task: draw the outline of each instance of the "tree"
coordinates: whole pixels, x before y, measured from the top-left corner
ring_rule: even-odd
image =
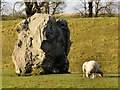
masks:
[[[112,0],[108,2],[106,2],[106,6],[105,9],[109,16],[111,17],[112,16],[112,12],[113,12],[115,8],[115,4],[116,3],[112,2]]]
[[[1,0],[0,2],[0,14],[1,12]]]
[[[103,8],[99,8],[100,2],[102,0],[96,0],[95,3],[95,17],[99,17],[98,16],[99,11]]]
[[[102,4],[105,2],[101,3],[100,4],[101,0],[95,0],[95,17],[98,17],[99,12],[107,7],[107,5]]]
[[[96,15],[94,16],[98,16],[98,13],[101,12],[101,14],[107,15],[106,14],[109,16],[112,16],[112,13],[115,13],[117,10],[117,6],[118,6],[113,0],[109,0],[109,1],[102,3],[102,5],[99,5],[99,8],[96,8]]]
[[[118,12],[120,15],[120,0],[118,3]]]
[[[87,15],[87,4],[86,0],[84,0],[84,4],[83,2],[85,13],[85,18]]]
[[[89,17],[92,17],[93,15],[93,0],[89,0],[91,1],[88,1],[88,9],[89,7],[88,11],[89,13]]]
[[[18,1],[14,3],[13,6],[13,12],[12,13],[13,15],[17,13],[18,14],[19,13],[21,15],[23,13],[24,9],[18,12],[16,10],[16,6],[20,8],[25,4],[22,2],[18,2]]]
[[[10,14],[12,9],[11,5],[12,4],[7,2],[3,0],[1,2],[1,8],[0,9],[1,15],[9,15]]]
[[[101,12],[103,15],[103,13],[108,15],[111,16],[112,16],[112,13],[115,13],[117,10],[117,6],[114,0],[108,0],[105,2],[101,2],[101,0],[79,0],[80,2],[80,4],[74,8],[84,17],[87,17],[87,13],[89,17],[93,17],[93,14],[95,14],[95,17],[98,17]]]
[[[35,2],[26,2],[24,1],[26,9],[25,9],[27,17],[31,16],[32,15],[37,12],[39,13],[43,13],[50,14],[51,13],[52,14],[59,13],[62,8],[61,6],[65,5],[64,4],[64,2],[50,2],[52,1],[48,2],[49,1],[43,2],[39,2],[36,0],[33,1]]]
[[[50,11],[49,2],[45,2],[44,6],[45,10],[46,15],[47,14],[50,14]]]
[[[1,19],[1,0],[0,2],[0,21]]]
[[[24,2],[25,4],[25,10],[27,17],[29,17],[35,13],[35,11],[33,7],[33,2]],[[37,8],[36,7],[36,9],[37,9]]]
[[[83,17],[88,17],[86,16],[92,17],[93,15],[93,0],[80,0],[80,5],[75,8]],[[79,6],[80,6],[80,7],[79,8]]]
[[[75,7],[75,11],[76,10],[80,13],[82,17],[87,17],[88,9],[87,4],[87,0],[78,0],[80,1],[80,5],[77,5],[77,7]]]
[[[63,8],[66,6],[65,3],[66,2],[50,2],[50,6],[51,12],[52,15],[56,13],[61,13]]]

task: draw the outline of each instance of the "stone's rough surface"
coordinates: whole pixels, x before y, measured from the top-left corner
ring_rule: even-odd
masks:
[[[36,14],[29,18],[21,22],[16,26],[16,30],[18,33],[18,39],[13,52],[12,58],[15,65],[16,73],[20,74],[23,73],[30,73],[37,68],[42,68],[44,71],[44,73],[67,73],[69,68],[69,62],[67,58],[70,48],[70,32],[66,21],[64,20],[60,20],[56,21],[54,17],[50,15],[44,14],[40,14],[36,13]]]

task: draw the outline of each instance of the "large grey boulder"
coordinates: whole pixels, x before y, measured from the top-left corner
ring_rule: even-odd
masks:
[[[50,15],[46,14],[42,14],[36,13],[36,14],[25,20],[24,20],[21,22],[16,26],[16,30],[18,33],[18,39],[14,49],[13,54],[12,56],[14,65],[15,65],[16,73],[20,74],[23,73],[32,73],[30,72],[38,68],[42,68],[44,71],[44,73],[67,73],[69,68],[69,62],[67,56],[69,52],[70,48],[70,32],[66,21],[64,20],[60,20],[56,21],[54,17]]]

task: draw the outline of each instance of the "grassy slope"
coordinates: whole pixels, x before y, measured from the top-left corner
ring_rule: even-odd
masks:
[[[87,18],[63,18],[66,19],[68,22],[71,33],[71,41],[73,42],[71,48],[70,52],[68,57],[70,61],[70,71],[75,72],[81,72],[81,66],[84,61],[91,59],[96,59],[106,73],[110,72],[114,73],[117,72],[118,68],[118,23],[117,18],[95,18],[91,19]],[[17,38],[17,34],[14,28],[15,28],[16,24],[22,20],[14,20],[10,21],[3,21],[2,39],[3,43],[2,53],[3,61],[3,68],[12,68],[14,67],[11,56],[14,48],[15,42]]]
[[[73,42],[71,48],[70,52],[68,57],[70,61],[70,71],[73,72],[81,72],[81,66],[84,61],[91,59],[96,59],[101,66],[105,73],[117,73],[118,68],[118,59],[117,55],[118,47],[118,29],[117,31],[118,23],[117,18],[91,18],[93,19],[85,18],[67,18],[61,17],[67,20],[71,33],[71,41]],[[94,80],[83,78],[82,75],[76,74],[55,75],[36,76],[24,77],[19,77],[15,75],[14,69],[14,65],[13,65],[11,56],[14,48],[15,42],[17,38],[17,34],[14,28],[18,22],[22,21],[20,20],[14,20],[10,21],[3,21],[2,38],[3,45],[2,52],[2,57],[3,67],[2,65],[3,71],[3,87],[29,87],[33,88],[38,87],[75,87],[87,88],[100,87],[104,87],[108,88],[112,87],[113,88],[118,86],[118,78],[115,76],[118,74],[104,75],[107,77],[101,78],[103,79],[98,78]],[[54,82],[51,85],[50,82]],[[15,83],[17,82],[18,84]]]
[[[70,18],[66,20],[68,21],[71,32],[71,39],[73,43],[71,47],[71,50],[69,54],[70,64],[70,70],[73,71],[81,71],[81,67],[83,62],[88,60],[93,59],[97,60],[98,62],[106,73],[111,72],[117,72],[118,68],[118,22],[116,18],[95,18],[91,19],[81,18]]]

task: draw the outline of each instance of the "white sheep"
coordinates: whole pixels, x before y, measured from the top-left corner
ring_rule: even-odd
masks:
[[[91,78],[89,77],[93,74],[93,77],[92,78],[95,78],[97,73],[98,73],[100,77],[103,77],[103,72],[96,61],[92,60],[91,61],[85,62],[83,64],[82,68],[83,72],[83,76],[87,75],[86,76],[87,78]]]

